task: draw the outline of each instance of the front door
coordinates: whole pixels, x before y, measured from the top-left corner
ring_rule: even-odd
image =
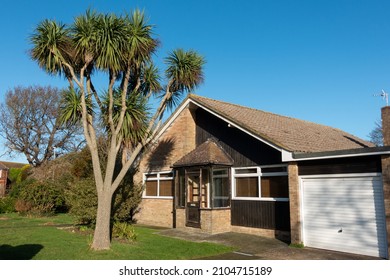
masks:
[[[200,213],[201,191],[201,183],[200,170],[198,171],[192,171],[187,173],[186,179],[187,191],[186,214],[186,226],[200,228]]]

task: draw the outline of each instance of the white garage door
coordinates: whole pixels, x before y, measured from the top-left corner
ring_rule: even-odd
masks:
[[[343,177],[319,177],[301,178],[303,222],[303,239],[305,246],[352,253],[387,258],[387,251],[382,180],[380,176],[358,175],[343,175]]]

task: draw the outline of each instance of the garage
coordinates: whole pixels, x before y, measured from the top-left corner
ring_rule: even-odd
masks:
[[[343,174],[339,175],[312,176],[300,177],[300,182],[302,198],[301,203],[303,230],[303,242],[305,246],[323,249],[387,258],[387,246],[385,216],[382,181],[380,174]]]

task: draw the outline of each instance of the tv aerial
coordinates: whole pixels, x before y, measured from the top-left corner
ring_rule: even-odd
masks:
[[[386,93],[382,88],[382,92],[379,94],[374,94],[374,96],[381,96],[383,99],[384,100],[386,101],[386,106],[389,106],[389,97],[388,93]]]

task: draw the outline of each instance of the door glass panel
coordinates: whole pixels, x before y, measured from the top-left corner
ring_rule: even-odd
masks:
[[[199,202],[200,200],[200,177],[199,173],[190,173],[187,178],[188,190],[188,202]]]

